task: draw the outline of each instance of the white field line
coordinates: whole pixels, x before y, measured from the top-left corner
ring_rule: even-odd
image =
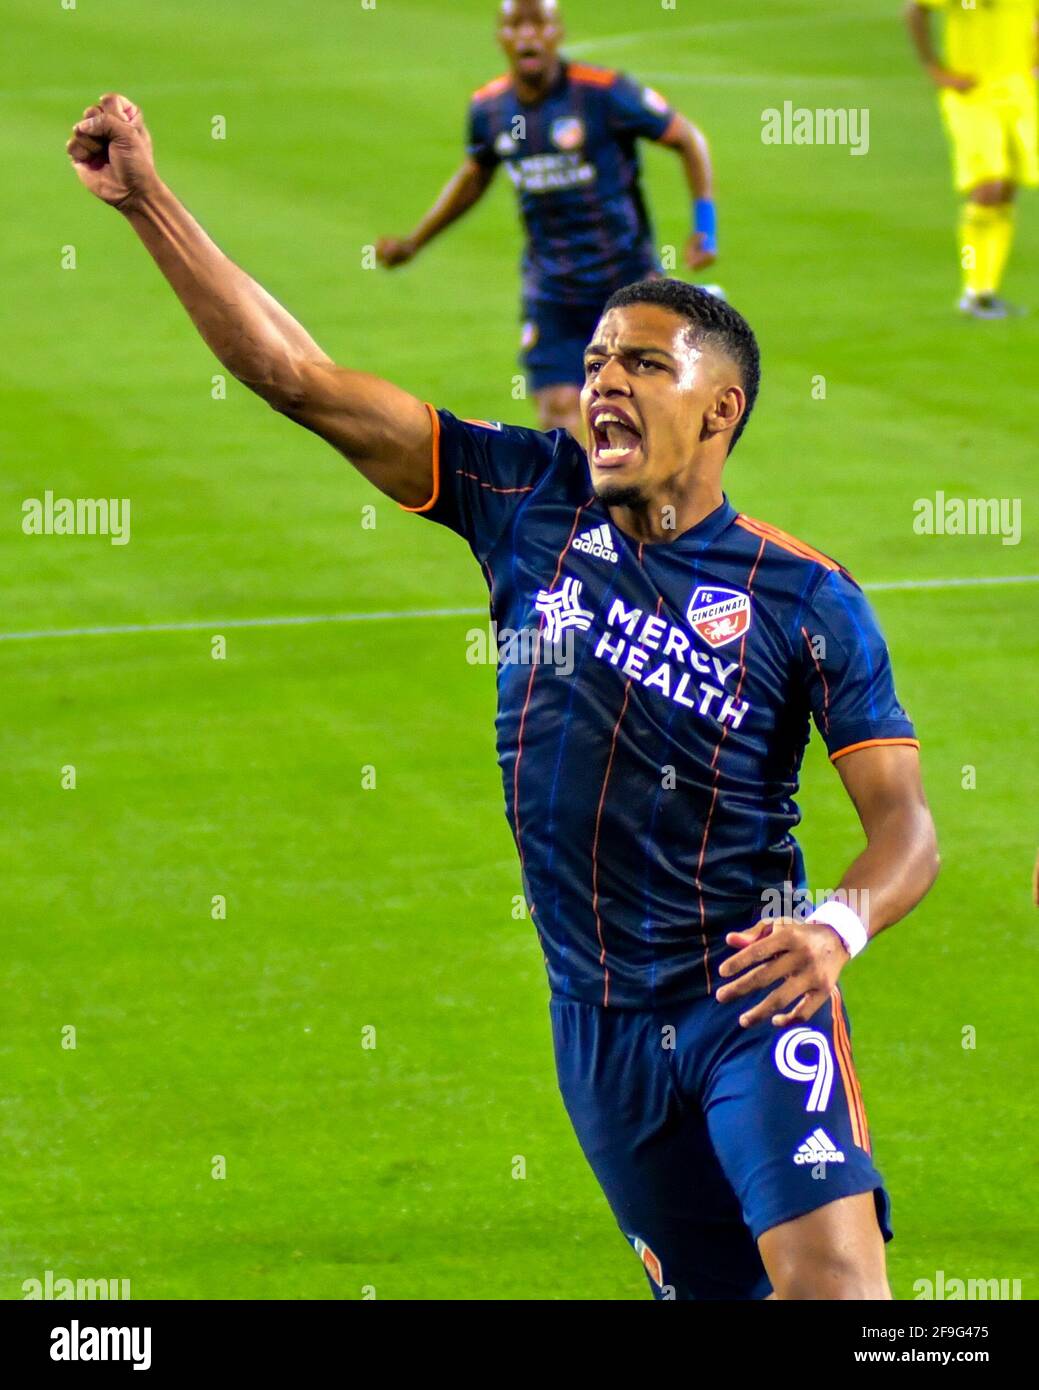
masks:
[[[594,55],[599,49],[622,48],[662,39],[669,43],[678,38],[694,38],[774,27],[788,30],[807,23],[816,28],[823,24],[868,23],[871,17],[860,12],[850,13],[832,13],[771,16],[762,16],[703,22],[684,25],[662,25],[656,28],[605,35],[592,39],[564,42],[563,49],[565,54]]]
[[[465,616],[487,616],[488,608],[484,607],[462,607],[243,618],[90,626],[0,633],[0,642],[95,636],[204,631],[215,633],[233,629],[295,627],[387,621],[398,621]],[[954,589],[1003,585],[1025,585],[1039,583],[1039,573],[1030,575],[896,580],[867,583],[862,586],[866,591],[877,592]]]

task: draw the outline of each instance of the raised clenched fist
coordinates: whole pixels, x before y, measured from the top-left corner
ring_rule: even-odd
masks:
[[[154,164],[151,139],[138,107],[123,95],[109,93],[101,97],[96,104],[85,109],[83,116],[76,124],[66,147],[74,168],[82,183],[101,200],[127,212],[140,198],[159,183]]]

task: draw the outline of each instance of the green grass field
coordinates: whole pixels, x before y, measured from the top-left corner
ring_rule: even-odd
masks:
[[[162,173],[222,245],[298,315],[328,352],[461,413],[533,422],[530,403],[514,400],[519,237],[508,183],[412,265],[393,276],[362,268],[363,249],[381,234],[406,232],[459,158],[466,94],[501,69],[486,0],[215,4],[9,0],[4,32],[18,78],[0,97],[9,173],[2,256],[5,306],[0,551],[5,633],[198,622],[199,628],[1,640],[3,1185],[0,1296],[17,1299],[29,1277],[130,1278],[135,1298],[320,1298],[623,1299],[647,1297],[645,1282],[578,1150],[554,1085],[543,970],[532,926],[511,916],[520,881],[493,756],[494,673],[464,659],[486,592],[464,544],[374,495],[342,459],[231,383],[213,400],[214,362],[122,220],[82,191],[63,154],[69,126],[102,90],[124,90],[145,108]],[[628,69],[661,89],[709,133],[717,165],[724,259],[712,273],[760,332],[766,370],[760,406],[727,480],[733,502],[836,555],[866,584],[1036,574],[1035,387],[1039,364],[1039,197],[1025,196],[1007,294],[1034,307],[1031,318],[985,325],[957,319],[953,197],[936,105],[910,54],[894,0],[839,7],[817,0],[728,0],[725,6],[567,0],[572,55]],[[1037,587],[996,585],[877,591],[904,701],[917,721],[945,867],[928,901],[842,976],[877,1153],[894,1201],[893,1287],[905,1299],[918,1278],[1019,1278],[1035,1298],[1035,915],[1029,888],[1035,848]],[[834,883],[860,843],[852,810],[813,739],[801,799],[811,883]],[[913,534],[913,501],[936,492],[1023,499],[1022,541]],[[762,144],[761,110],[794,104],[869,108],[870,153]],[[23,535],[21,503],[44,494],[132,499],[133,540]],[[644,158],[660,243],[682,244],[688,207],[676,159],[654,148]],[[475,615],[235,628],[242,619],[425,610],[471,608]]]

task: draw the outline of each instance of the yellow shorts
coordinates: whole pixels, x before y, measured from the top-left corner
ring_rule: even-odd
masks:
[[[1029,187],[1039,186],[1039,119],[1037,115],[1037,82],[1027,74],[985,82],[966,94],[944,88],[939,97],[943,117],[952,147],[955,186],[961,193],[989,180],[1010,181]]]

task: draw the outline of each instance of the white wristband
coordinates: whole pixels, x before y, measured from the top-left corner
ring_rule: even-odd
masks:
[[[868,937],[865,926],[856,912],[847,905],[836,900],[828,900],[815,909],[806,919],[809,922],[818,922],[826,925],[833,929],[843,942],[852,958],[858,955],[867,945]]]

